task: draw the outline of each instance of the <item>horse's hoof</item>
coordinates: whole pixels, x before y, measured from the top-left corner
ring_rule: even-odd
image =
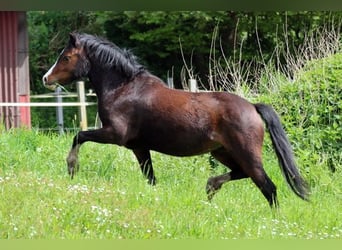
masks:
[[[216,192],[216,190],[211,186],[207,184],[206,189],[207,197],[209,202],[211,202],[212,199]]]
[[[152,186],[155,186],[156,184],[156,178],[151,178],[153,179],[148,179],[148,184]]]

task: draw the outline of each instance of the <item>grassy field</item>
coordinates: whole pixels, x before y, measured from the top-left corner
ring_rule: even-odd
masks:
[[[305,239],[342,239],[342,174],[340,169],[333,174],[321,166],[312,166],[314,170],[305,176],[312,185],[311,202],[305,202],[296,197],[290,190],[281,175],[275,155],[269,146],[265,146],[264,153],[265,169],[277,186],[280,205],[278,210],[272,212],[263,196],[250,180],[242,180],[226,184],[209,204],[206,198],[205,185],[208,177],[225,171],[224,167],[220,166],[213,170],[209,166],[208,155],[185,158],[171,157],[153,152],[154,166],[158,182],[154,188],[146,184],[134,156],[129,150],[113,145],[102,145],[88,142],[80,148],[80,171],[72,181],[68,176],[66,169],[65,159],[71,144],[72,135],[59,136],[42,134],[35,131],[17,130],[6,131],[0,130],[0,239],[173,239]]]

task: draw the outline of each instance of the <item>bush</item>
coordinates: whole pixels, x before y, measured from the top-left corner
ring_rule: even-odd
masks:
[[[322,172],[322,166],[329,169],[334,172],[341,169],[342,153],[341,155],[342,141],[342,91],[340,79],[342,79],[342,54],[340,53],[321,59],[311,60],[300,70],[296,74],[293,81],[282,81],[276,89],[276,92],[271,92],[263,93],[261,99],[263,101],[272,104],[279,114],[291,141],[298,159],[307,172],[313,171],[316,165]]]

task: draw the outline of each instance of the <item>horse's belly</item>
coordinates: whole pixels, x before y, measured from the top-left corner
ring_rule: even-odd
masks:
[[[152,150],[166,154],[176,156],[191,156],[198,155],[210,152],[222,146],[218,144],[216,144],[209,147],[184,147],[180,146],[175,148],[169,147],[158,147],[152,148]]]
[[[209,138],[205,136],[194,136],[194,134],[180,135],[171,134],[167,136],[159,135],[155,135],[147,137],[132,141],[128,143],[127,147],[132,149],[137,148],[143,148],[159,152],[170,155],[179,156],[188,156],[197,155],[209,152],[222,146],[218,142],[214,141]]]

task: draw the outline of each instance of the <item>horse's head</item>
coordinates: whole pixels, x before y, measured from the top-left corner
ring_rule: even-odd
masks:
[[[55,63],[42,78],[44,85],[48,88],[52,90],[56,88],[56,83],[64,85],[69,83],[82,77],[87,76],[89,69],[89,62],[86,56],[81,42],[78,35],[74,33],[70,33],[69,41],[67,45],[63,50],[57,59]]]

